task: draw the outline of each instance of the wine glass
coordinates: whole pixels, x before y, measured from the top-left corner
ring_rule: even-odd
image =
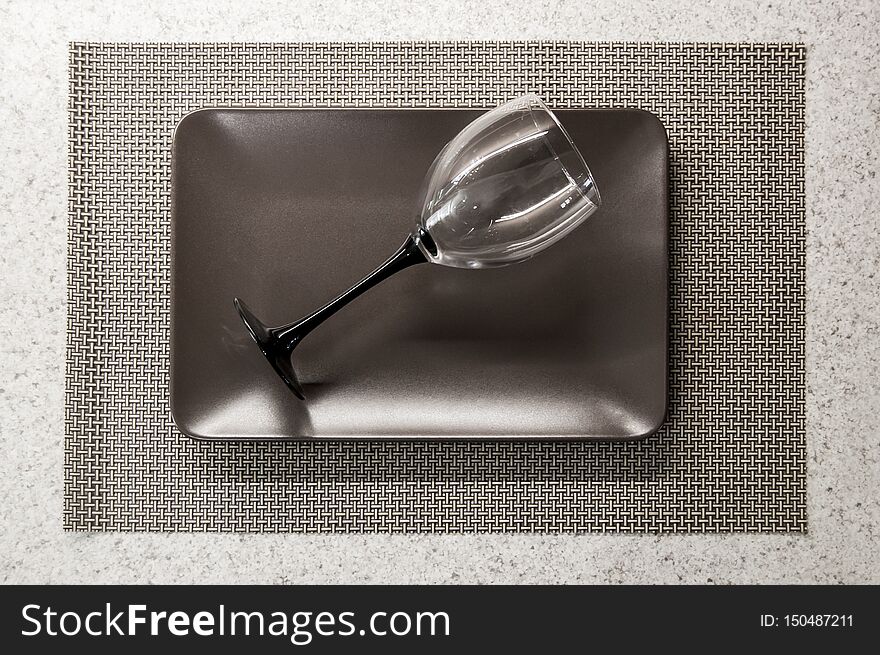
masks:
[[[599,208],[601,199],[589,167],[556,117],[535,94],[527,94],[485,113],[468,125],[441,150],[427,173],[422,191],[422,210],[418,224],[395,253],[361,281],[316,311],[293,323],[271,328],[264,325],[238,297],[233,302],[256,344],[296,397],[305,398],[291,360],[291,353],[312,330],[353,299],[390,276],[410,266],[423,263],[475,269],[503,266],[525,261],[566,236]]]

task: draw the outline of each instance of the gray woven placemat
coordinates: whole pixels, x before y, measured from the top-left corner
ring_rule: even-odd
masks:
[[[804,47],[758,44],[437,43],[310,44],[76,44],[71,47],[70,74],[68,326],[64,526],[79,530],[321,531],[523,531],[720,532],[805,530],[804,348]],[[176,432],[168,408],[169,264],[169,168],[172,128],[185,113],[204,106],[490,106],[529,89],[558,107],[641,107],[660,115],[670,133],[672,186],[671,259],[671,395],[669,421],[659,434],[641,443],[355,443],[349,442],[201,443]]]

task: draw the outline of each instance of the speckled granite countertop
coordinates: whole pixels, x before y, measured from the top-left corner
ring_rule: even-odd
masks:
[[[241,2],[181,1],[169,9],[127,8],[128,3],[0,2],[0,217],[4,247],[0,259],[0,282],[4,300],[0,315],[0,441],[0,579],[4,582],[255,582],[500,583],[633,582],[880,582],[880,229],[880,180],[877,173],[880,150],[880,5],[873,0],[841,1],[707,2],[696,8],[687,0],[653,3],[631,0],[498,2],[267,2],[253,8]],[[801,41],[807,43],[807,192],[808,252],[807,405],[810,530],[807,536],[349,536],[66,533],[61,530],[65,315],[67,42],[71,40],[138,41],[223,41],[372,40],[377,39],[525,39],[723,41]]]

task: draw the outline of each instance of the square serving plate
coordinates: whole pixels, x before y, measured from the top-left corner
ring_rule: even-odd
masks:
[[[564,110],[556,112],[589,164],[604,200],[601,209],[568,237],[528,262],[504,268],[475,271],[424,265],[405,270],[358,299],[312,333],[294,355],[308,400],[300,402],[283,384],[252,341],[232,304],[240,296],[267,324],[286,323],[314,309],[362,277],[396,249],[416,223],[419,187],[433,158],[450,138],[481,112],[472,110],[370,109],[215,109],[189,113],[176,128],[172,160],[172,265],[171,403],[174,422],[184,434],[204,439],[373,438],[416,439],[637,439],[654,433],[665,418],[667,393],[668,257],[668,144],[664,127],[654,115],[640,110]]]

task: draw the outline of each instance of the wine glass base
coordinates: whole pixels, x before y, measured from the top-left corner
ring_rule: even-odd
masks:
[[[256,317],[243,301],[236,297],[233,302],[248,331],[266,358],[291,391],[301,400],[305,399],[304,392],[293,367],[291,359],[291,351],[279,343],[272,331]]]

